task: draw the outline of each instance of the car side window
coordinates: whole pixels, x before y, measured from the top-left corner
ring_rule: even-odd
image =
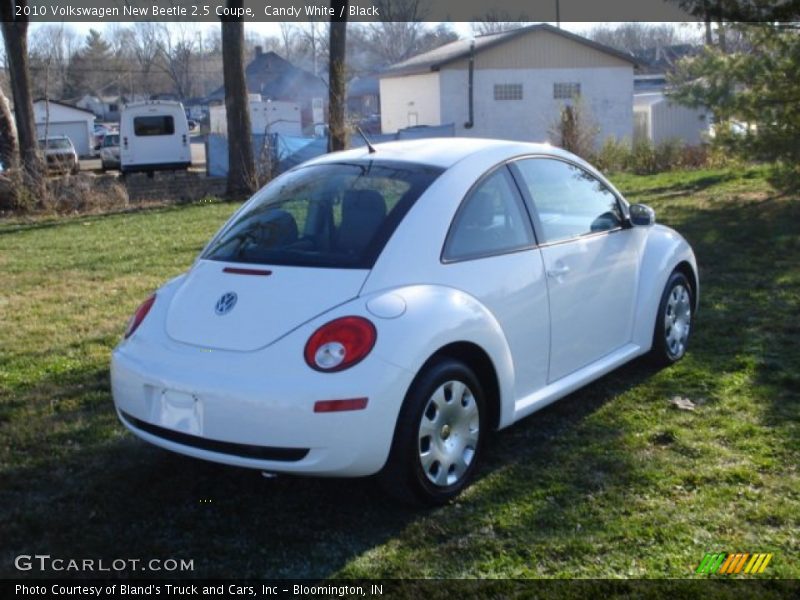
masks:
[[[560,160],[543,158],[522,159],[513,163],[518,167],[536,209],[541,225],[543,242],[547,243],[565,240],[592,233],[611,230],[621,227],[623,222],[619,204],[616,197],[603,183],[586,171],[574,165]]]
[[[455,217],[446,242],[443,254],[444,260],[461,260],[509,252],[532,246],[535,242],[530,220],[513,181],[506,167],[502,167],[491,174],[478,184],[464,200]]]

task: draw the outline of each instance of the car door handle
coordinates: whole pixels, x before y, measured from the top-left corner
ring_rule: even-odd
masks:
[[[570,270],[568,266],[564,265],[562,266],[547,270],[547,275],[552,278],[556,278],[564,276],[569,273]]]

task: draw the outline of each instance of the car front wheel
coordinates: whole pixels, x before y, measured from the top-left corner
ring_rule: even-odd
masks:
[[[686,276],[682,273],[676,271],[670,276],[662,295],[656,320],[651,357],[656,364],[663,365],[669,365],[681,359],[686,353],[692,326],[693,290]]]
[[[451,359],[443,359],[425,368],[411,386],[399,416],[394,439],[388,462],[381,474],[382,484],[389,493],[402,501],[414,504],[443,504],[458,495],[472,480],[481,452],[486,426],[486,404],[482,386],[472,370],[461,362]]]

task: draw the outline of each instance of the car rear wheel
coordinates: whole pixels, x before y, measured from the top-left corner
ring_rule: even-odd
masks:
[[[479,381],[471,369],[461,362],[450,359],[443,359],[425,368],[412,384],[400,413],[389,459],[381,475],[382,484],[391,495],[407,503],[436,505],[445,503],[459,494],[472,481],[481,452],[485,429],[485,396]]]
[[[693,290],[686,276],[682,273],[676,271],[670,277],[665,287],[659,306],[656,322],[651,357],[656,364],[662,365],[669,365],[683,358],[687,349],[692,327]]]

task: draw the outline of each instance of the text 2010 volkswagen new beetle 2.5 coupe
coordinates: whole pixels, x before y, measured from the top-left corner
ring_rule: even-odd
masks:
[[[547,145],[453,138],[397,142],[323,156],[280,175],[241,207],[211,240],[188,272],[165,284],[137,309],[112,360],[112,393],[120,419],[135,435],[164,448],[198,458],[267,471],[314,475],[363,476],[377,474],[389,490],[408,500],[439,504],[458,494],[473,478],[487,432],[509,425],[645,352],[666,365],[684,356],[698,299],[697,265],[691,248],[676,231],[654,223],[654,212],[645,205],[630,205],[600,173],[578,157]]]

